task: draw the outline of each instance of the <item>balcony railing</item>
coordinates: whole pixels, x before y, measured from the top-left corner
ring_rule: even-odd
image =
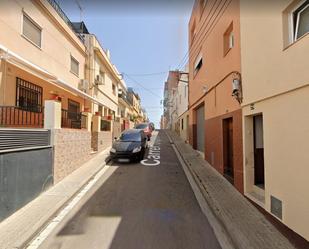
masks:
[[[38,128],[42,128],[44,125],[44,111],[38,112],[30,111],[14,106],[0,106],[0,126],[3,127],[25,127]]]
[[[69,112],[68,110],[62,109],[61,112],[61,126],[62,128],[81,129],[86,129],[87,119],[87,115],[81,114],[83,113]]]
[[[84,39],[83,36],[75,32],[74,28],[72,23],[65,13],[61,8],[59,4],[54,0],[48,0],[49,3],[54,9],[58,14],[71,29],[80,40],[84,43]]]

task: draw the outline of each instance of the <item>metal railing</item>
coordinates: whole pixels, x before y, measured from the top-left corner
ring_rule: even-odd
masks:
[[[59,4],[54,0],[47,0],[49,3],[54,9],[58,14],[70,28],[79,39],[84,43],[84,39],[83,36],[75,32],[74,28],[72,23],[65,13],[61,8]]]
[[[69,112],[68,110],[62,109],[61,112],[61,127],[64,128],[79,129],[83,129],[87,128],[87,115],[81,114],[83,113]]]
[[[25,127],[38,128],[42,128],[44,124],[44,111],[40,112],[29,111],[15,106],[0,106],[0,126],[3,127]]]

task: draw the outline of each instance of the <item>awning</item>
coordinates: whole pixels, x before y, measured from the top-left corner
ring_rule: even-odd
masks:
[[[94,103],[101,105],[108,108],[103,102],[72,86],[68,83],[58,78],[44,69],[34,64],[11,51],[2,45],[0,43],[0,49],[5,53],[1,54],[0,59],[5,60],[9,62],[13,62],[14,65],[16,65],[16,62],[33,70],[42,74],[47,81],[68,91],[78,95],[79,96],[87,99],[93,102]]]

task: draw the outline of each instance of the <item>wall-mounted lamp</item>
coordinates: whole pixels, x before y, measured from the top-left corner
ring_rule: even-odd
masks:
[[[234,75],[232,82],[232,95],[239,103],[240,105],[242,102],[242,89],[241,78],[241,74],[239,72],[235,72]]]

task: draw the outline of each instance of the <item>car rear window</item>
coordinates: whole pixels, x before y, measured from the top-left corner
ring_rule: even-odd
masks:
[[[119,139],[120,141],[129,142],[137,142],[141,141],[141,134],[138,132],[133,132],[135,133],[129,132],[131,133],[122,133]]]
[[[134,127],[137,129],[144,129],[148,127],[148,125],[146,124],[139,124]]]

